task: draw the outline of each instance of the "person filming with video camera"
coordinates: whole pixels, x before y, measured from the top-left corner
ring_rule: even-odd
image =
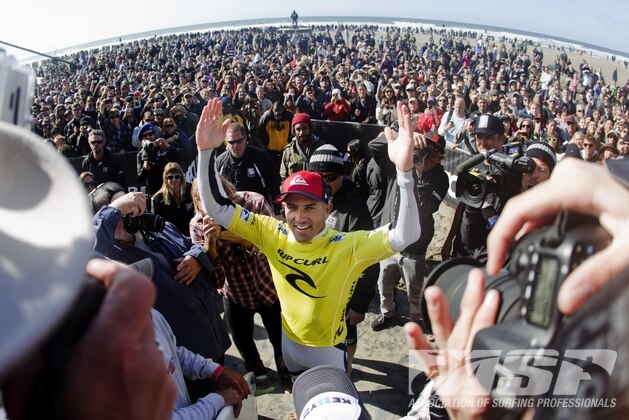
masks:
[[[444,263],[431,274],[424,295],[424,307],[440,353],[436,358],[434,348],[425,340],[422,328],[409,322],[405,327],[409,344],[430,382],[422,391],[423,397],[434,392],[439,398],[420,399],[405,419],[412,418],[429,404],[431,413],[445,408],[450,418],[625,419],[629,405],[629,385],[626,367],[629,331],[625,320],[629,298],[629,260],[622,256],[628,241],[629,166],[623,161],[612,161],[604,167],[571,158],[560,162],[548,181],[510,200],[488,238],[488,261],[486,267],[476,268],[461,260],[455,264]],[[508,252],[513,257],[504,265]]]
[[[524,155],[523,145],[516,143],[505,144],[504,126],[498,117],[487,114],[478,115],[476,127],[472,133],[476,138],[476,145],[479,153],[458,165],[457,169],[458,175],[456,187],[456,195],[460,202],[453,227],[460,218],[460,227],[458,231],[461,247],[455,252],[460,255],[466,255],[484,261],[487,236],[508,200],[520,192],[522,187],[522,174],[534,172],[536,163],[529,157]]]
[[[183,157],[183,152],[175,138],[166,139],[162,137],[156,139],[155,136],[157,129],[153,124],[145,124],[140,128],[139,135],[141,142],[141,149],[137,154],[137,171],[138,181],[144,185],[146,194],[152,195],[156,193],[160,188],[162,184],[162,174],[167,163],[172,162],[180,162]]]

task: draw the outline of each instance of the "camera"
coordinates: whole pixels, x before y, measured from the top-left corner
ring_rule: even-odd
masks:
[[[457,198],[463,203],[473,208],[481,208],[488,194],[495,193],[502,197],[509,198],[519,193],[521,189],[521,174],[535,171],[536,165],[532,158],[524,156],[522,143],[510,143],[503,146],[502,152],[495,149],[484,154],[475,155],[457,167],[458,175],[455,191]],[[485,160],[489,161],[489,165],[482,165]]]
[[[33,93],[35,88],[36,82],[35,72],[30,68],[19,64],[15,58],[6,54],[4,50],[0,48],[0,90],[3,94],[0,97],[0,121],[2,121],[26,128],[29,128],[32,121],[32,117],[30,108],[33,102]]]
[[[138,217],[123,216],[123,223],[125,230],[129,233],[133,234],[139,231],[152,232],[161,232],[165,227],[165,219],[159,215],[151,213],[145,213]]]
[[[157,162],[158,154],[158,148],[154,142],[147,142],[142,148],[140,152],[140,157],[143,162],[145,161],[151,164],[155,164]]]
[[[413,152],[413,164],[419,164],[422,162],[423,158],[429,155],[430,151],[426,148],[421,148],[423,149],[414,149]]]
[[[473,340],[472,351],[500,350],[501,363],[495,364],[495,375],[498,379],[490,383],[492,395],[496,398],[518,396],[519,382],[509,380],[517,376],[515,372],[533,372],[541,365],[531,361],[531,357],[535,358],[535,350],[547,348],[567,318],[560,313],[556,305],[559,288],[570,273],[587,259],[609,245],[612,237],[598,223],[594,217],[563,212],[558,215],[553,224],[533,231],[521,238],[515,245],[508,262],[498,275],[490,276],[485,272],[485,290],[496,289],[500,295],[500,306],[495,325],[478,332]],[[429,275],[425,287],[434,286],[441,288],[448,304],[452,319],[458,318],[460,305],[467,281],[469,271],[476,267],[484,271],[476,260],[468,257],[457,257],[439,264]],[[422,299],[422,315],[427,331],[432,332],[425,299]],[[504,355],[518,351],[522,353],[522,358],[511,358],[505,363]],[[539,352],[539,357],[543,357],[543,352]]]

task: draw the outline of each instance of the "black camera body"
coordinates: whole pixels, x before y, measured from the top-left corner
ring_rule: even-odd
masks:
[[[508,263],[497,276],[490,276],[485,272],[487,290],[494,289],[499,292],[501,303],[495,326],[479,331],[475,336],[472,347],[473,351],[500,350],[501,362],[496,365],[495,372],[500,389],[491,389],[492,395],[497,398],[517,395],[517,389],[507,389],[518,386],[517,382],[498,379],[503,378],[511,379],[517,376],[514,372],[522,372],[539,365],[531,362],[531,354],[514,359],[509,357],[509,364],[505,364],[504,356],[514,351],[545,349],[558,333],[567,318],[559,312],[556,304],[559,288],[570,273],[587,259],[609,245],[611,237],[594,218],[570,213],[561,213],[553,225],[530,232],[516,243]],[[480,266],[474,259],[463,257],[449,260],[437,266],[429,276],[426,287],[433,285],[442,289],[449,307],[452,319],[458,318],[460,304],[465,288],[469,271]],[[431,329],[425,299],[422,303],[422,315],[429,332]],[[513,366],[514,360],[518,367]]]
[[[497,148],[484,155],[474,156],[468,160],[473,163],[480,158],[482,161],[471,167],[459,172],[455,189],[456,197],[463,203],[473,208],[481,208],[488,194],[494,193],[502,197],[509,198],[518,194],[521,189],[521,174],[534,172],[536,165],[532,158],[523,156],[523,146],[519,143],[509,143],[499,152]],[[488,161],[489,165],[483,165],[484,160]],[[465,161],[461,166],[465,167]]]
[[[140,157],[143,162],[147,162],[151,164],[156,164],[158,157],[158,148],[154,142],[147,142],[142,148],[140,152]]]
[[[413,164],[418,164],[422,162],[423,158],[427,156],[430,153],[428,148],[424,148],[420,149],[414,149],[413,152]]]
[[[139,231],[148,232],[161,232],[165,227],[165,219],[159,215],[151,213],[145,213],[137,217],[133,217],[123,216],[123,223],[125,230],[129,233],[134,234]]]

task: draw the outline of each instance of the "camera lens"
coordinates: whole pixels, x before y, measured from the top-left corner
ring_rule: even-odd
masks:
[[[469,257],[457,257],[439,264],[430,274],[425,284],[424,289],[430,286],[436,286],[442,289],[444,296],[449,308],[451,319],[456,320],[460,313],[461,300],[466,287],[469,272],[474,268],[481,268],[485,274],[485,290],[496,289],[500,295],[500,309],[496,320],[497,324],[517,317],[519,313],[520,299],[523,293],[521,284],[505,268],[496,276],[489,276],[476,259]],[[431,326],[425,299],[422,292],[422,299],[421,306],[422,316],[427,333],[432,334]]]

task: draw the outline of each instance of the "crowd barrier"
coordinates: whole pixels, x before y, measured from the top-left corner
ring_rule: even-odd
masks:
[[[346,144],[352,140],[358,139],[366,146],[368,142],[375,138],[384,130],[385,126],[381,125],[353,123],[354,122],[341,122],[321,121],[313,120],[313,132],[324,140],[326,143],[331,144],[341,151],[346,150]],[[447,147],[443,163],[444,167],[450,178],[450,184],[449,197],[446,198],[446,203],[451,205],[456,201],[454,193],[454,187],[456,179],[456,166],[463,161],[470,157],[469,153],[460,149],[454,149]],[[128,184],[130,190],[142,190],[138,182],[136,164],[136,158],[137,152],[128,152],[120,157]],[[77,172],[81,173],[81,165],[83,157],[77,158],[69,158],[70,162]],[[188,157],[186,163],[192,162],[195,157]]]

